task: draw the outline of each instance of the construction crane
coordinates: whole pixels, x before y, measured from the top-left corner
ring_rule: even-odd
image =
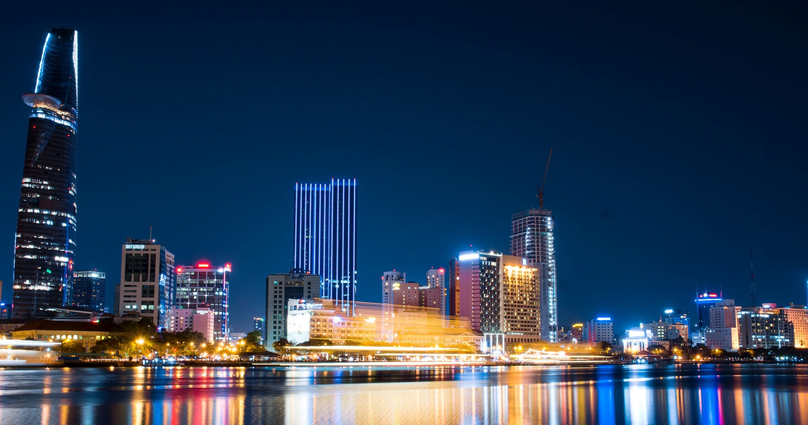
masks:
[[[543,209],[543,203],[544,189],[546,182],[547,176],[552,155],[553,150],[551,147],[543,179],[541,186],[537,186],[538,193],[537,196],[539,200],[539,205],[540,209]]]

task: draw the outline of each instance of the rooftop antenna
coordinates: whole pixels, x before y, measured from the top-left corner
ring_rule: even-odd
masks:
[[[152,226],[148,226],[150,227],[149,236],[149,240],[151,243],[152,239]]]
[[[538,192],[537,196],[539,200],[539,205],[540,209],[543,209],[543,203],[544,189],[551,159],[553,150],[551,147],[543,179],[541,186],[537,186]]]
[[[756,302],[757,294],[756,283],[753,265],[753,255],[751,247],[750,250],[750,294],[752,305],[753,307],[757,305]]]

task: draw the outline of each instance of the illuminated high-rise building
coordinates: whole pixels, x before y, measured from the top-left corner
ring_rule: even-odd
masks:
[[[357,278],[356,239],[356,179],[332,179],[330,184],[296,184],[294,251],[294,270],[307,272],[321,277],[320,291],[322,299],[331,299],[344,312],[350,316],[354,315]]]
[[[554,242],[554,218],[551,210],[542,208],[523,211],[512,216],[511,248],[511,255],[526,258],[530,264],[540,269],[541,335],[545,341],[556,342],[558,326],[557,313],[557,287],[556,264]]]
[[[71,305],[78,307],[88,308],[98,312],[105,312],[106,280],[105,273],[94,270],[88,270],[84,271],[73,271],[73,288]]]
[[[460,273],[460,261],[456,258],[449,261],[449,281],[447,289],[448,289],[448,315],[455,318],[460,316],[460,289],[459,285]]]
[[[434,291],[437,301],[437,307],[439,307],[441,316],[445,316],[447,312],[446,297],[446,272],[444,268],[436,269],[432,268],[427,271],[427,279],[426,286]],[[428,307],[433,307],[432,302],[428,302]]]
[[[116,286],[117,295],[116,299],[118,304],[115,311],[122,316],[127,315],[134,315],[150,319],[159,328],[166,328],[169,310],[174,306],[174,299],[176,292],[176,279],[174,257],[166,248],[149,239],[141,240],[127,238],[126,242],[122,247],[122,255],[120,284]]]
[[[229,336],[229,274],[232,269],[231,264],[227,263],[221,267],[212,267],[210,263],[203,261],[191,266],[176,266],[177,282],[177,287],[174,306],[183,309],[200,309],[209,308],[213,316],[214,325],[213,334],[213,341],[227,341]]]
[[[77,100],[77,32],[73,29],[50,29],[44,44],[34,91],[21,97],[30,108],[25,156],[15,238],[13,294],[13,317],[23,319],[30,318],[43,313],[46,308],[60,307],[71,302],[72,268],[76,243],[76,224]]]
[[[382,279],[382,318],[381,339],[389,342],[393,340],[393,317],[394,311],[393,307],[394,301],[394,294],[401,289],[401,287],[406,281],[406,273],[394,270],[384,272]]]
[[[490,252],[465,251],[458,256],[458,278],[459,316],[470,319],[472,329],[488,334],[505,334],[505,342],[534,342],[542,339],[540,321],[540,289],[539,270],[531,265],[523,258]]]

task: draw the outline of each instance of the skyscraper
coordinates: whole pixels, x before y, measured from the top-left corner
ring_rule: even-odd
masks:
[[[544,340],[551,342],[556,342],[558,325],[557,316],[556,263],[554,245],[554,218],[551,210],[541,208],[522,211],[512,216],[511,248],[511,255],[526,258],[530,264],[540,269],[541,335]]]
[[[330,184],[296,184],[294,254],[294,269],[321,276],[320,290],[322,298],[334,300],[336,305],[350,316],[354,314],[357,278],[356,245],[356,179],[332,179]]]
[[[200,262],[192,266],[176,266],[177,280],[177,288],[175,300],[173,306],[183,309],[196,309],[209,308],[213,314],[214,322],[213,341],[227,341],[229,334],[229,281],[228,276],[232,269],[231,264],[227,263],[221,267],[213,267],[207,262]]]
[[[162,246],[149,239],[141,240],[133,240],[129,237],[122,247],[122,255],[120,284],[116,286],[118,305],[116,311],[121,315],[133,314],[152,320],[157,327],[165,327],[170,307],[174,307],[174,299],[176,291],[176,280],[174,260],[174,255]]]
[[[15,240],[13,295],[13,314],[15,318],[31,318],[48,308],[69,305],[76,232],[77,90],[77,32],[73,29],[50,29],[45,41],[34,92],[22,96],[23,101],[32,108],[29,116],[27,140]]]
[[[94,270],[87,271],[73,271],[73,277],[72,306],[88,308],[98,312],[105,312],[106,280],[105,273]]]

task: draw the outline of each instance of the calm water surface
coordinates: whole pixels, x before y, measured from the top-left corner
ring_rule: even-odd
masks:
[[[294,368],[148,368],[0,370],[0,424],[257,424],[262,423],[317,424],[492,424],[511,423],[590,424],[808,424],[808,368],[801,366],[754,365],[638,366],[602,366],[590,368],[546,367]]]

